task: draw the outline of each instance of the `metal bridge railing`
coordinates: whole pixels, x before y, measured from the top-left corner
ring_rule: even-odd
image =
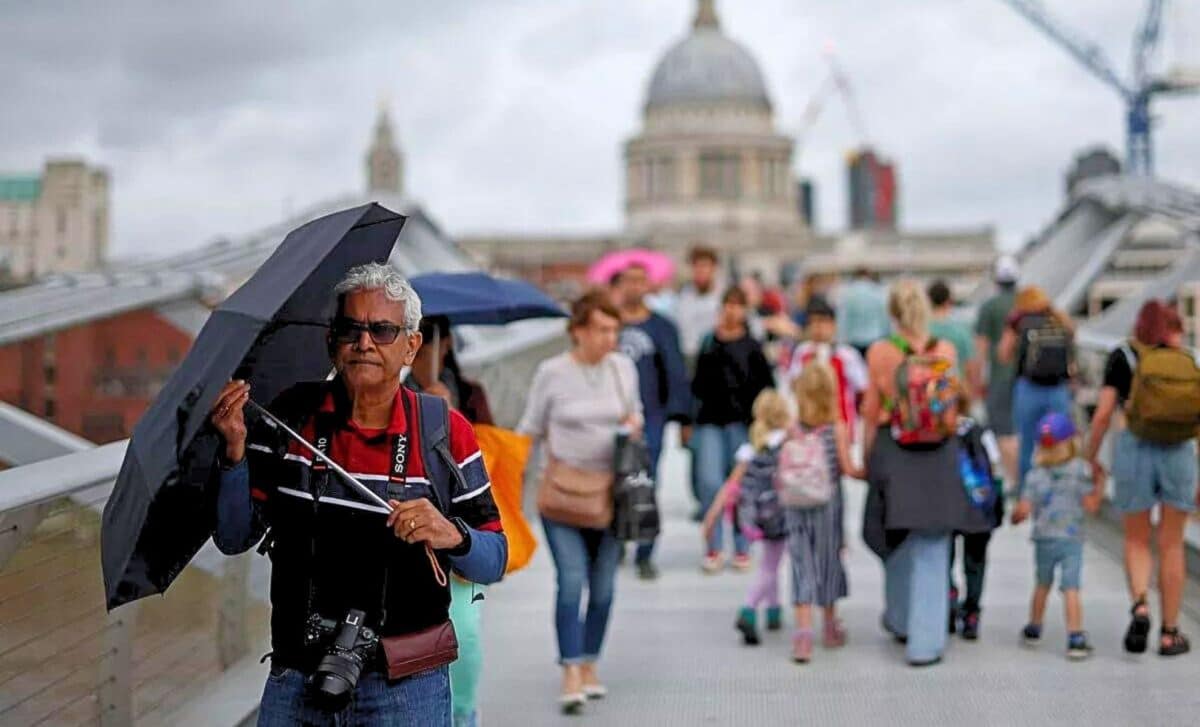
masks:
[[[268,639],[267,561],[250,553],[232,558],[221,556],[210,542],[165,594],[105,612],[99,556],[100,516],[127,448],[127,440],[0,471],[0,725],[173,724],[191,720],[209,724],[237,724],[254,713],[266,668],[256,665]],[[512,427],[519,418],[533,373],[540,361],[566,348],[562,323],[540,321],[498,329],[464,330],[461,363],[486,386],[498,424]]]

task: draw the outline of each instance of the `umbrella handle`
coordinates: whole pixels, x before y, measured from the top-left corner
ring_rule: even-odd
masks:
[[[319,449],[310,443],[302,436],[266,409],[251,399],[246,402],[257,412],[281,428],[298,443],[327,465],[345,481],[370,501],[391,511],[392,507],[389,503],[367,487]]]

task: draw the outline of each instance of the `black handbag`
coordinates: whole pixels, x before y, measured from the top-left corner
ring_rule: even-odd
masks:
[[[634,439],[621,432],[617,437],[614,453],[614,467],[615,477],[613,493],[614,504],[613,531],[618,540],[625,542],[642,542],[654,539],[660,533],[660,513],[657,505],[655,484],[653,474],[650,470],[650,459],[647,447],[642,439]]]

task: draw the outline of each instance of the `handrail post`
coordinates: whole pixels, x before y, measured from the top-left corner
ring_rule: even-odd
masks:
[[[102,727],[124,727],[133,723],[133,686],[132,653],[136,624],[137,604],[127,604],[107,613],[106,626],[103,642],[104,653],[99,665],[97,691],[98,718]]]

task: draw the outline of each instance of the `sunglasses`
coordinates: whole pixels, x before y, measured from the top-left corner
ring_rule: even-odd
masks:
[[[363,332],[367,333],[376,345],[386,345],[394,343],[401,334],[408,331],[404,327],[385,321],[378,321],[363,323],[353,319],[344,317],[338,317],[333,320],[331,327],[332,338],[339,344],[351,344],[358,340]]]

